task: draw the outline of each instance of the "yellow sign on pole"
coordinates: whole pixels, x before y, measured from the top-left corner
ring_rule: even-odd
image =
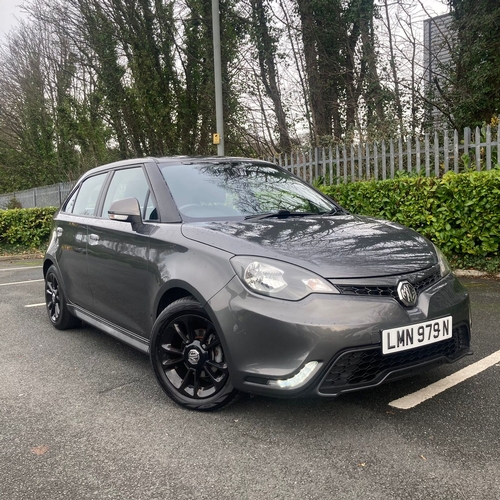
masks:
[[[213,136],[213,144],[215,145],[219,145],[220,143],[220,134],[216,133],[214,133]]]

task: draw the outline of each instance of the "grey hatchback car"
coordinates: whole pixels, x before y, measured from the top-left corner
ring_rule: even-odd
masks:
[[[428,240],[412,230],[392,222],[349,214],[342,207],[287,171],[268,162],[239,158],[202,158],[180,157],[127,160],[96,168],[83,175],[54,218],[54,226],[43,266],[48,317],[57,329],[71,328],[83,321],[148,354],[158,382],[170,399],[189,409],[207,411],[222,408],[242,392],[281,397],[330,396],[369,387],[461,358],[470,352],[470,309],[468,293],[451,272],[443,254]]]

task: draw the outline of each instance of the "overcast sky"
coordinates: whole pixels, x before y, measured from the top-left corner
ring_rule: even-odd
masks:
[[[6,33],[16,24],[16,17],[22,17],[20,6],[24,0],[0,0],[0,38],[3,38]]]
[[[3,39],[5,35],[11,28],[15,26],[17,22],[16,19],[23,17],[21,6],[25,0],[0,0],[0,39]],[[437,14],[445,13],[447,9],[440,0],[423,0],[422,4],[431,9]]]

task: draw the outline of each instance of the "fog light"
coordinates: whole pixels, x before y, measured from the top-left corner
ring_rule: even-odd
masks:
[[[281,388],[293,388],[298,386],[302,384],[311,376],[315,369],[319,365],[318,361],[312,361],[305,364],[303,368],[295,375],[289,379],[279,380],[269,380],[267,384],[277,386]]]

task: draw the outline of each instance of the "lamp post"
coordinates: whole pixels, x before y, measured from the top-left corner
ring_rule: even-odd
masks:
[[[224,156],[224,134],[222,88],[221,59],[220,29],[219,8],[219,0],[212,0],[212,14],[213,36],[214,64],[215,86],[216,116],[216,134],[214,134],[214,144],[217,144],[217,152],[218,156]]]

